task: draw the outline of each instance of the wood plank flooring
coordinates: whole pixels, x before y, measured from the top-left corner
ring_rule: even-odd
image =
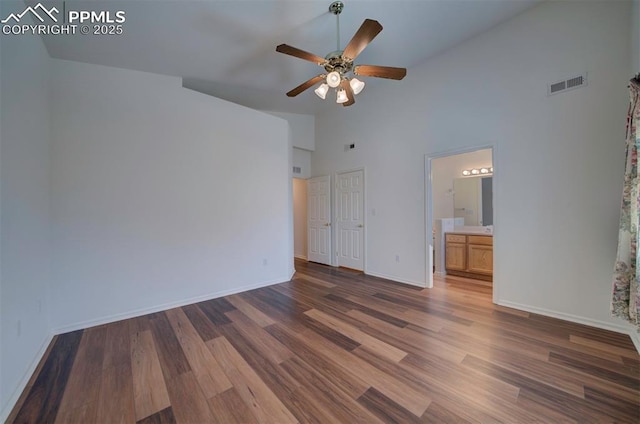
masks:
[[[9,419],[8,423],[357,423],[424,422],[435,423],[525,423],[640,422],[640,358],[628,336],[493,305],[490,284],[457,277],[436,280],[435,289],[420,289],[348,271],[296,260],[297,273],[292,281],[256,290],[57,336]]]

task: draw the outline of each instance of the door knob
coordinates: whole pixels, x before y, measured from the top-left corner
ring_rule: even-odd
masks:
[[[329,227],[330,225],[330,223],[325,223],[324,226]]]
[[[363,224],[358,224],[357,227],[359,228],[363,228],[364,227]]]

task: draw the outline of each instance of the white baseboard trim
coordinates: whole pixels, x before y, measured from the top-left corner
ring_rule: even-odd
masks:
[[[0,423],[5,422],[29,382],[37,367],[47,350],[53,338],[53,334],[49,334],[43,341],[38,351],[32,360],[28,368],[24,374],[20,382],[13,392],[11,396],[7,401],[6,405],[3,405],[2,409],[0,412]]]
[[[307,256],[303,255],[294,255],[295,258],[300,259],[305,261],[309,261],[308,260]]]
[[[136,317],[166,310],[221,297],[285,282],[290,280],[279,279],[267,281],[207,294],[155,306],[112,315],[82,322],[62,326],[54,328],[54,334],[61,334],[81,329],[84,329],[113,322]]]
[[[624,323],[616,324],[565,313],[513,302],[501,300],[497,302],[498,305],[538,314],[568,321],[576,323],[629,335],[639,353],[640,353],[640,338],[636,330],[630,325],[625,325]]]
[[[426,288],[425,282],[417,282],[409,280],[404,279],[397,277],[370,271],[365,269],[365,274],[370,275],[376,277],[383,278],[388,280],[422,288]]]

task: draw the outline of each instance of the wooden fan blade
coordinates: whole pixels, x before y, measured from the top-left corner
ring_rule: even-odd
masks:
[[[317,83],[325,79],[325,75],[319,75],[317,76],[312,78],[301,84],[295,88],[285,94],[289,97],[294,97],[306,90]]]
[[[355,102],[355,97],[352,89],[348,80],[347,81],[346,79],[341,82],[340,87],[345,90],[348,99],[347,102],[342,103],[342,105],[346,107],[347,106],[353,105]]]
[[[354,60],[366,47],[383,29],[382,25],[377,21],[369,19],[365,19],[365,20],[348,44],[344,50],[342,56],[349,59]]]
[[[353,71],[356,75],[372,77],[384,78],[397,80],[401,80],[405,77],[407,72],[406,68],[388,67],[384,66],[368,65],[356,65]]]
[[[276,51],[285,54],[289,55],[321,65],[321,64],[325,62],[325,59],[319,56],[285,44],[281,44],[276,47]]]

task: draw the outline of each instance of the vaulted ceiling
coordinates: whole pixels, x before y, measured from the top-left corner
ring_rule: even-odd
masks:
[[[292,99],[285,96],[286,92],[323,70],[312,63],[277,53],[274,48],[279,44],[285,43],[322,56],[336,49],[336,17],[327,10],[331,1],[260,0],[202,1],[79,1],[67,0],[64,5],[68,9],[126,11],[122,35],[60,35],[42,36],[52,57],[182,77],[185,86],[256,109],[312,114],[337,105],[328,99],[324,101],[316,97],[311,89]],[[366,17],[381,22],[384,29],[358,58],[357,63],[404,67],[411,73],[412,67],[465,40],[471,38],[535,5],[540,0],[429,0],[425,1],[391,0],[386,1],[344,0],[345,7],[340,17],[341,49],[345,46]],[[404,82],[366,78],[367,90],[373,90],[380,84],[400,84]]]

